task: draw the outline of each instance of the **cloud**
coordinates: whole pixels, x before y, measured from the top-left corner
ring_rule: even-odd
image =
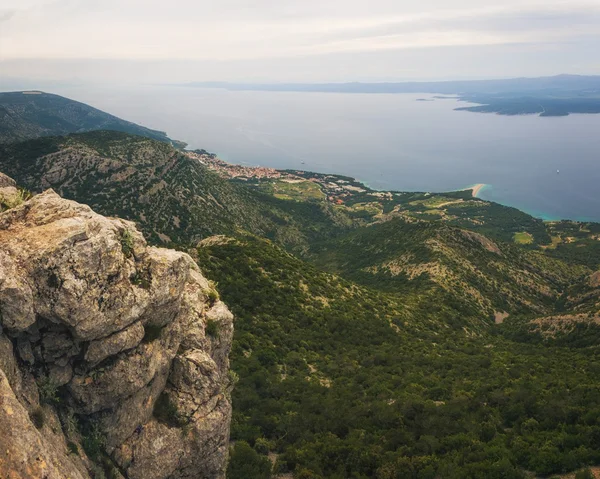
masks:
[[[12,9],[14,10],[0,10],[0,24],[9,20],[15,15],[16,11],[16,10]]]
[[[325,54],[341,51],[369,51],[394,48],[422,48],[448,46],[557,41],[576,34],[600,34],[600,7],[596,4],[533,3],[528,6],[508,0],[501,8],[494,5],[472,8],[469,1],[457,1],[451,10],[446,3],[424,0],[423,5],[430,5],[430,9],[415,10],[414,3],[410,5],[384,0],[372,0],[365,11],[365,2],[329,0],[282,1],[260,0],[250,2],[239,0],[223,0],[219,2],[175,0],[168,3],[155,0],[104,0],[59,0],[51,2],[29,0],[22,3],[18,10],[11,11],[0,34],[0,58],[100,58],[234,60],[252,58],[275,58],[300,55]]]
[[[65,60],[79,61],[100,60],[130,61],[132,65],[146,65],[178,61],[183,65],[211,65],[212,71],[205,70],[205,76],[214,71],[235,71],[223,65],[237,65],[240,76],[250,63],[264,65],[264,74],[282,77],[281,65],[313,65],[313,75],[320,78],[337,61],[350,65],[352,56],[361,55],[363,65],[354,64],[356,78],[369,62],[369,73],[379,71],[382,77],[392,70],[377,53],[396,52],[420,52],[411,57],[415,63],[428,49],[435,52],[429,56],[440,64],[445,64],[444,56],[456,52],[466,58],[474,51],[490,51],[489,63],[493,62],[491,54],[515,46],[511,53],[531,60],[526,51],[563,49],[570,51],[554,68],[565,69],[570,66],[569,57],[578,58],[578,65],[591,63],[583,61],[581,52],[590,52],[600,40],[600,5],[597,1],[529,0],[442,0],[296,0],[72,0],[2,0],[4,10],[0,10],[0,59],[6,67],[25,64],[43,66]],[[403,66],[406,71],[431,70],[430,65],[412,64]],[[481,71],[488,72],[489,68],[482,64]],[[150,67],[145,73],[154,74]]]

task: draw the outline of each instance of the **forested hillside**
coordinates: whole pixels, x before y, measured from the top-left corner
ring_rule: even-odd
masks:
[[[232,234],[243,230],[274,239],[291,247],[306,247],[308,241],[319,236],[323,230],[335,229],[339,223],[334,212],[325,205],[289,203],[225,180],[197,161],[188,157],[168,144],[143,137],[112,131],[97,131],[63,137],[42,138],[19,143],[0,145],[0,170],[14,178],[24,187],[36,193],[51,187],[65,197],[86,203],[104,214],[118,216],[136,221],[147,237],[164,244],[188,245],[214,234]]]
[[[229,240],[219,238],[198,247],[198,262],[207,275],[217,281],[223,297],[236,316],[236,337],[231,359],[239,380],[234,392],[232,439],[236,441],[229,478],[270,477],[266,471],[267,453],[277,454],[276,473],[295,471],[295,477],[368,478],[525,478],[527,470],[546,476],[600,462],[600,391],[596,382],[600,369],[600,352],[597,348],[581,350],[515,342],[503,338],[501,325],[482,334],[464,333],[469,317],[445,303],[443,295],[415,292],[399,296],[361,287],[315,269],[268,242],[252,238]]]
[[[397,218],[354,231],[313,245],[313,261],[325,268],[358,282],[389,292],[402,292],[418,286],[422,291],[429,284],[437,285],[461,302],[463,311],[490,318],[507,313],[532,313],[541,314],[553,311],[563,291],[592,272],[589,268],[579,265],[571,265],[543,254],[500,241],[495,241],[475,232],[434,222],[420,221],[408,221],[404,218]]]
[[[40,137],[98,130],[114,130],[144,136],[184,147],[184,143],[170,140],[164,132],[154,130],[126,121],[82,103],[59,96],[38,91],[10,92],[0,93],[0,142],[13,142]]]
[[[176,149],[166,141],[114,131],[96,131],[0,144],[0,170],[16,179],[24,197],[51,187],[67,198],[86,203],[100,213],[134,220],[152,244],[166,244],[191,253],[236,316],[231,360],[238,382],[233,394],[232,451],[228,475],[230,479],[270,478],[499,478],[548,477],[600,464],[600,224],[567,221],[547,223],[512,208],[474,198],[470,191],[440,193],[375,191],[351,178],[301,171],[271,171],[269,176],[254,175],[251,168],[207,162],[205,156]],[[31,136],[47,135],[45,120],[32,118]],[[210,336],[219,337],[218,326],[209,326]],[[29,121],[25,110],[16,117]]]

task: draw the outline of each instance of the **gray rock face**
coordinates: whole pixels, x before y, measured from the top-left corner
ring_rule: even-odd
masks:
[[[233,318],[223,303],[209,301],[211,287],[191,258],[182,252],[149,247],[131,222],[99,216],[86,206],[62,199],[50,190],[0,214],[0,394],[1,404],[8,404],[13,412],[0,418],[4,430],[18,428],[25,431],[20,453],[7,442],[15,440],[0,434],[0,477],[93,478],[95,465],[86,456],[80,445],[91,429],[102,438],[104,462],[128,479],[224,478],[231,412],[228,356],[233,332]],[[55,418],[60,441],[53,439],[46,425],[37,430],[28,414],[42,415]],[[205,333],[207,321],[216,322],[218,333],[212,337]],[[79,430],[70,426],[69,416],[79,418]],[[0,174],[0,186],[15,187]],[[78,455],[68,453],[67,444],[80,449]]]
[[[9,187],[16,187],[16,184],[14,180],[6,175],[0,172],[0,188]]]

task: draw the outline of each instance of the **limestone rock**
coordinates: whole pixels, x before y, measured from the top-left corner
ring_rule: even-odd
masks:
[[[144,336],[144,328],[140,321],[121,331],[99,340],[91,342],[85,354],[85,360],[92,365],[96,365],[108,357],[133,348],[141,342]]]
[[[102,436],[106,458],[126,478],[224,478],[231,412],[228,356],[233,332],[233,317],[222,301],[212,302],[211,286],[187,254],[148,246],[132,222],[97,215],[87,206],[65,200],[50,190],[0,213],[0,355],[0,407],[10,407],[11,413],[5,411],[0,420],[6,430],[23,431],[23,440],[14,439],[14,447],[0,438],[0,477],[92,478],[94,465],[81,449],[77,460],[67,453],[67,442],[71,448],[81,443],[82,437],[57,419],[75,413],[86,432],[92,428]],[[28,416],[42,407],[56,424],[39,432]],[[159,413],[161,401],[168,401],[177,414],[172,422]],[[0,187],[15,188],[11,180],[0,174]],[[215,323],[211,335],[205,334],[208,321]],[[50,440],[50,429],[59,436]],[[40,398],[50,403],[41,406]]]
[[[34,478],[61,479],[83,479],[89,477],[85,470],[80,470],[68,455],[66,448],[49,440],[34,426],[26,409],[17,399],[4,372],[0,370],[0,431],[0,477],[5,478],[25,479]]]

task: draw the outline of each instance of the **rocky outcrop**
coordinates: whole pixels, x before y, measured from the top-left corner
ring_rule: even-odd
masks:
[[[190,257],[183,253],[148,246],[132,223],[95,214],[89,207],[65,200],[50,190],[0,214],[0,397],[0,427],[10,434],[0,434],[0,477],[61,479],[95,477],[102,468],[109,477],[156,479],[167,478],[224,478],[231,412],[228,356],[233,330],[231,314]],[[0,175],[0,188],[14,188],[14,184]]]
[[[0,174],[0,212],[7,208],[15,205],[15,203],[19,197],[19,191],[17,190],[15,182],[9,177],[1,173]]]

